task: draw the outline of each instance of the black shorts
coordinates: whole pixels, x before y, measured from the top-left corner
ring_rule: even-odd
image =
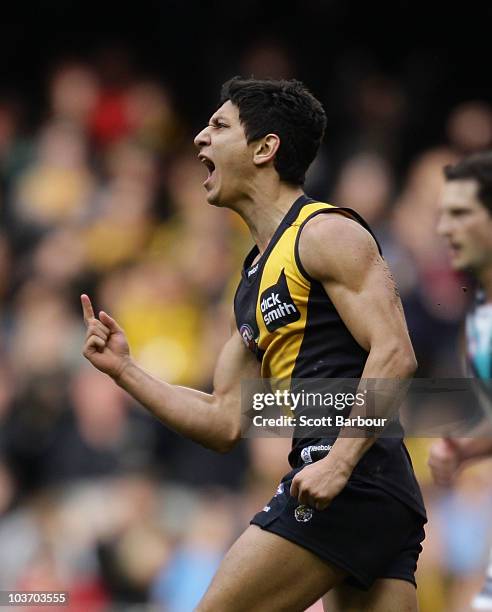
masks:
[[[419,555],[422,549],[421,544],[425,536],[424,530],[425,518],[386,492],[353,476],[342,491],[324,511],[317,511],[300,503],[290,495],[290,486],[293,478],[300,468],[295,468],[283,478],[275,495],[263,510],[255,515],[251,523],[287,539],[311,551],[322,559],[349,572],[347,583],[364,590],[368,590],[376,579],[385,578],[401,579],[416,585],[414,576]]]

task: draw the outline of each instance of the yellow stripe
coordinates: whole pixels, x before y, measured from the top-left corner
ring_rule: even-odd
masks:
[[[332,208],[338,208],[335,206],[330,204],[318,202],[313,202],[302,207],[301,211],[296,219],[292,224],[296,226],[300,226],[311,214],[320,210]]]
[[[329,204],[316,202],[304,206],[291,226],[287,228],[272,250],[263,269],[258,296],[256,315],[259,332],[259,348],[265,352],[262,363],[262,377],[269,378],[290,379],[301,347],[307,320],[307,307],[310,288],[310,284],[301,273],[296,263],[294,250],[298,231],[303,222],[313,213],[326,208],[336,208]],[[300,313],[300,318],[296,321],[278,329],[273,332],[269,332],[264,322],[260,307],[261,296],[265,290],[276,284],[283,269],[284,270],[289,292]]]
[[[296,234],[292,248],[292,253],[294,254],[295,242],[300,227],[310,215],[317,211],[329,208],[338,208],[335,206],[330,204],[317,202],[313,202],[313,203],[305,205],[301,210],[298,216],[292,225],[297,228]],[[294,255],[292,259],[293,267],[300,281],[310,287],[310,283],[305,279],[303,273],[299,269]]]

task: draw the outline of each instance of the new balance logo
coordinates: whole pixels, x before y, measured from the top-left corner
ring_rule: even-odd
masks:
[[[295,305],[289,292],[284,270],[282,270],[277,283],[273,286],[265,290],[261,295],[260,308],[266,327],[271,332],[300,318],[300,313]]]

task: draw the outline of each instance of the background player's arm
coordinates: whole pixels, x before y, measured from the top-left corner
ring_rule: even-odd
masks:
[[[388,268],[378,251],[376,243],[370,234],[356,222],[340,215],[319,215],[306,224],[299,241],[299,255],[305,269],[312,278],[321,282],[349,331],[361,347],[369,352],[362,375],[362,379],[409,379],[415,372],[416,362],[398,293]],[[330,453],[322,460],[303,470],[297,476],[301,491],[300,502],[312,501],[314,506],[323,507],[342,489],[355,466],[363,455],[376,440],[372,437],[349,437],[351,433],[342,429]],[[390,397],[387,406],[378,401],[378,416],[389,416],[394,403]],[[297,493],[299,489],[296,485],[293,492]],[[303,486],[307,491],[303,498]]]
[[[480,390],[478,384],[475,388],[482,408],[484,417],[481,422],[468,432],[464,438],[455,438],[445,437],[438,440],[432,444],[429,454],[428,464],[435,483],[442,486],[449,486],[453,484],[457,476],[465,464],[471,463],[480,459],[492,456],[492,398]],[[469,366],[466,356],[466,333],[464,328],[460,338],[460,351],[462,358],[463,376],[469,376]]]
[[[489,421],[485,421],[473,432],[476,437],[464,438],[443,438],[435,442],[430,449],[428,464],[432,474],[435,483],[442,486],[448,486],[452,485],[461,469],[466,464],[484,458],[492,456],[492,436],[491,425]]]
[[[245,346],[236,329],[221,351],[214,374],[214,389],[212,394],[167,383],[156,378],[137,365],[130,356],[129,348],[123,331],[116,321],[102,311],[96,319],[89,298],[84,294],[81,299],[87,331],[84,355],[95,367],[112,377],[118,384],[167,426],[179,433],[211,449],[224,452],[230,449],[239,440],[241,419],[241,378],[256,378],[259,374],[259,366],[255,357]]]

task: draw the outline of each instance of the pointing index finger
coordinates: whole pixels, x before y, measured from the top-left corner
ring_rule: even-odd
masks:
[[[85,294],[81,294],[81,301],[85,323],[87,324],[90,320],[95,318],[94,312],[90,298]]]

